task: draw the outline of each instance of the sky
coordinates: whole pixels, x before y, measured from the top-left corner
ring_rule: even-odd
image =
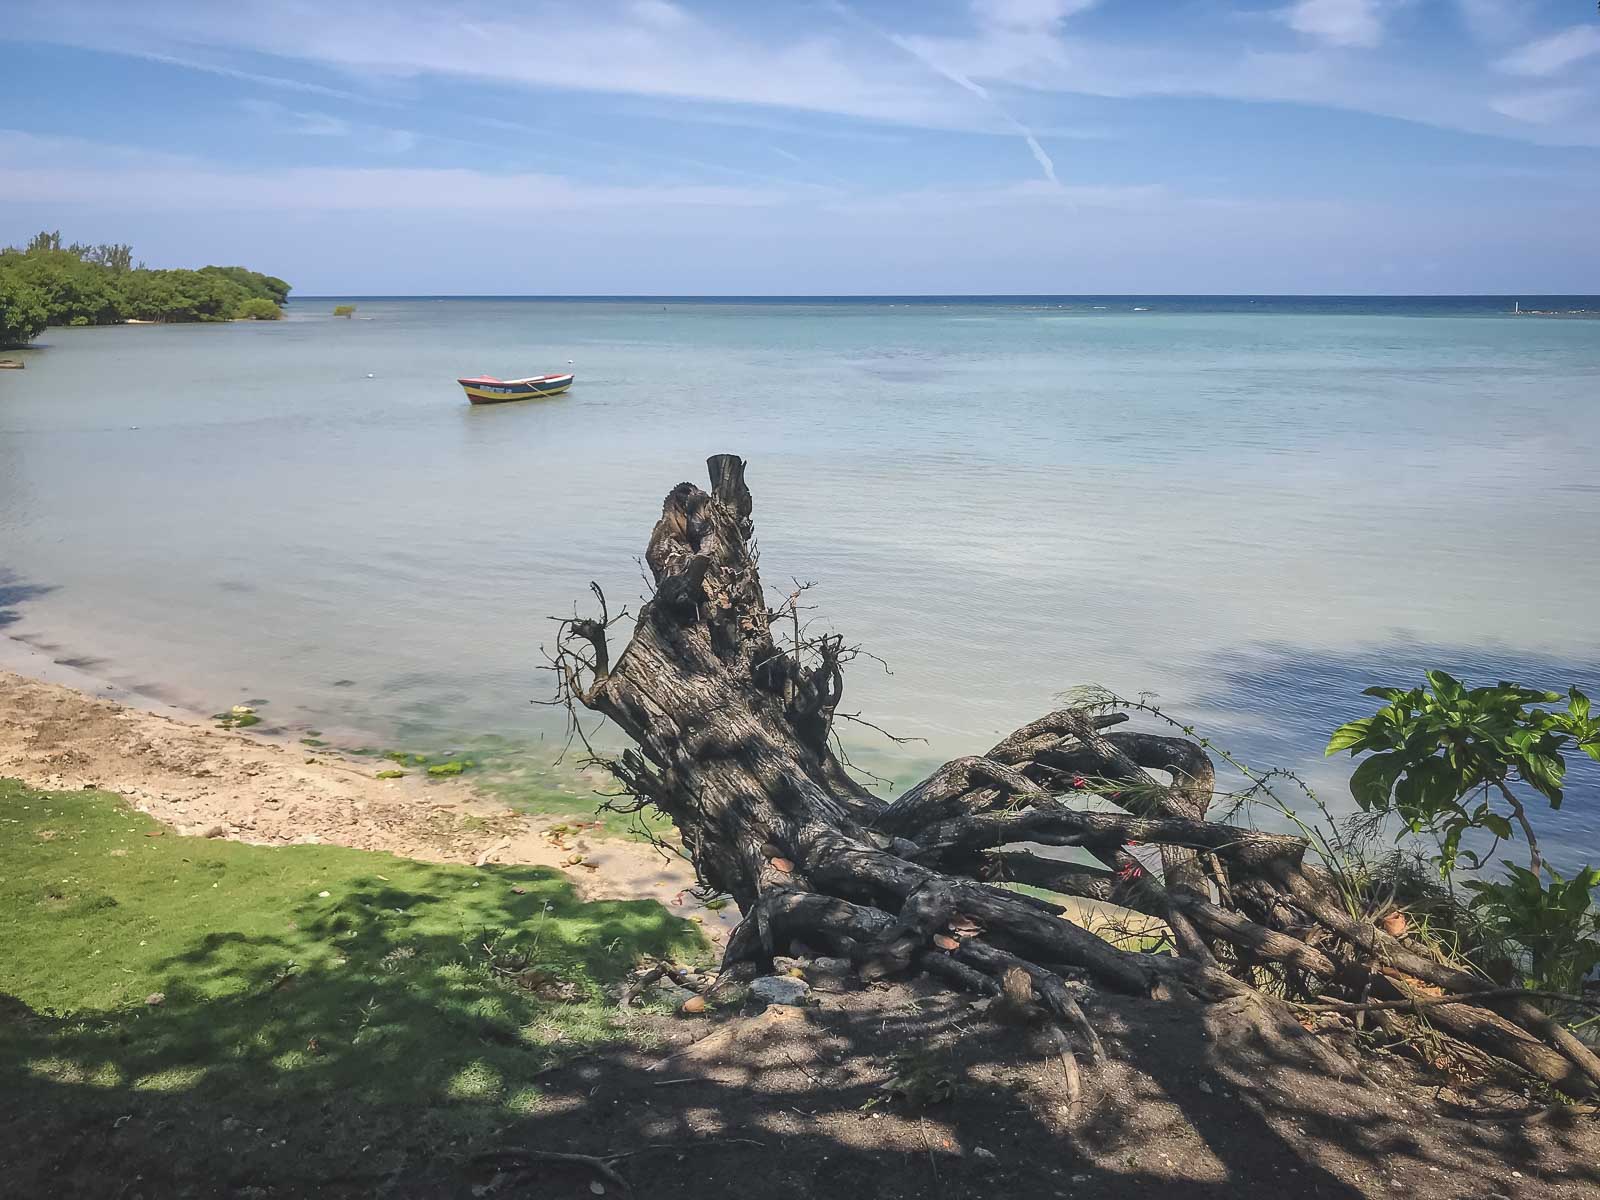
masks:
[[[58,227],[69,240],[130,242],[151,266],[240,263],[285,277],[303,294],[611,294],[1600,293],[1600,15],[1592,0],[378,0],[0,0],[7,47],[0,73],[0,245]]]

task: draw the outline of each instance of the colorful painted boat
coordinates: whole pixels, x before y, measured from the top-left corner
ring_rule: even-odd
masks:
[[[510,380],[502,380],[489,376],[457,379],[472,404],[491,404],[557,395],[569,389],[575,378],[571,372]]]

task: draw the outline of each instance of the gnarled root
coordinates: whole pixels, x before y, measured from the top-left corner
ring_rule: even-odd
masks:
[[[653,805],[673,820],[704,883],[731,894],[745,916],[726,949],[724,971],[744,970],[800,943],[849,957],[866,978],[919,969],[962,989],[995,995],[1007,972],[1023,971],[1042,1010],[1094,1061],[1105,1052],[1072,992],[1083,984],[1139,995],[1210,1001],[1247,998],[1285,1010],[1256,989],[1266,979],[1284,999],[1364,1000],[1376,983],[1388,993],[1420,980],[1461,998],[1434,1010],[1435,1022],[1574,1096],[1600,1091],[1600,1060],[1526,998],[1474,997],[1491,986],[1401,943],[1348,913],[1305,860],[1306,841],[1208,820],[1215,775],[1205,750],[1184,738],[1117,729],[1126,714],[1061,708],[1019,729],[982,755],[952,760],[890,804],[857,783],[834,753],[832,727],[851,650],[836,636],[807,641],[795,622],[792,644],[780,648],[773,635],[790,620],[766,606],[753,547],[752,503],[741,459],[723,454],[709,460],[711,491],[683,483],[668,495],[645,554],[656,586],[620,656],[608,652],[609,615],[566,621],[555,665],[564,699],[610,718],[635,745],[609,767],[636,803]],[[1177,956],[1123,951],[1084,927],[1082,900],[1116,906],[1159,920],[1174,935]],[[1097,866],[1040,855],[1026,846],[1080,848]],[[1000,886],[1019,882],[1061,897],[1062,905]],[[1157,848],[1159,869],[1148,869],[1132,851],[1136,843]],[[1087,811],[1077,800],[1090,792],[1121,811]]]

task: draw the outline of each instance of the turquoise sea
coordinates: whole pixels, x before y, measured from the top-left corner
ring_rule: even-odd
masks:
[[[272,723],[348,743],[438,749],[491,736],[542,765],[562,744],[541,654],[558,616],[586,606],[591,579],[619,606],[644,592],[638,559],[665,492],[723,450],[748,458],[765,579],[776,589],[808,580],[814,619],[872,651],[848,675],[845,708],[916,742],[897,748],[861,729],[848,734],[861,762],[903,780],[933,760],[982,749],[1080,683],[1150,693],[1254,764],[1297,768],[1341,807],[1348,762],[1320,756],[1329,729],[1369,704],[1360,689],[1442,665],[1475,682],[1504,678],[1600,691],[1600,319],[1509,316],[1512,307],[1600,310],[1600,298],[1093,298],[738,300],[355,298],[359,320],[332,319],[333,299],[295,299],[284,323],[51,330],[0,383],[0,630],[113,680],[204,712],[258,697]],[[1558,866],[1600,859],[1600,780],[1583,768],[1547,839]],[[470,408],[453,379],[482,372],[508,377],[562,368],[571,360],[578,384],[562,399]]]

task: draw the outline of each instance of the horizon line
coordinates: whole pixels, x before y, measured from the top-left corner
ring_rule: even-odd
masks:
[[[393,293],[322,292],[291,295],[288,299],[318,300],[341,299],[485,299],[530,300],[951,300],[1184,299],[1337,299],[1360,300],[1387,299],[1454,299],[1515,300],[1521,298],[1591,300],[1600,299],[1600,293],[1526,292],[1457,292],[1435,293],[1390,292],[1364,293],[1312,292],[1211,292],[974,293],[884,293],[862,292],[815,293],[477,293],[473,292]]]

